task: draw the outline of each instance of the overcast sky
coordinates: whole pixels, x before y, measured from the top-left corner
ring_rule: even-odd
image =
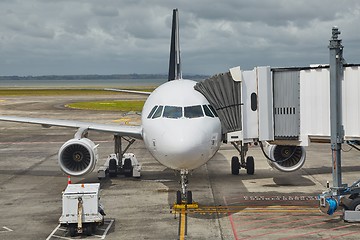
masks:
[[[360,63],[360,1],[356,0],[295,0],[228,0],[224,1],[186,0],[180,1],[158,0],[5,0],[0,0],[0,75],[92,74],[153,73],[167,73],[172,9],[178,7],[180,19],[180,40],[183,73],[213,74],[227,71],[230,67],[239,66],[243,69],[251,69],[256,66],[268,65],[273,67],[298,66],[307,66],[313,63],[328,63],[329,52],[327,47],[330,39],[332,26],[338,26],[341,32],[340,38],[343,39],[344,55],[348,63]]]

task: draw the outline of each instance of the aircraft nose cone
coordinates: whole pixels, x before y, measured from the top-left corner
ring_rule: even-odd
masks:
[[[173,134],[164,133],[158,145],[162,148],[157,150],[162,153],[161,159],[163,164],[168,167],[180,170],[181,169],[193,169],[198,167],[203,164],[204,156],[204,145],[206,144],[205,139],[205,134],[198,130],[190,131],[185,131],[182,127],[177,129],[172,129],[171,132]]]
[[[172,129],[172,134],[164,134],[161,140],[167,154],[179,154],[183,155],[187,153],[191,153],[196,149],[201,146],[203,138],[203,134],[201,132],[197,131],[185,131],[182,129],[178,129],[176,130]]]

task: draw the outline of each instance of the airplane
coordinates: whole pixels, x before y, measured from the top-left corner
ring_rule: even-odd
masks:
[[[155,159],[163,165],[180,173],[180,189],[176,194],[176,203],[192,203],[192,192],[187,189],[189,172],[207,163],[219,149],[222,141],[222,132],[221,123],[216,111],[202,94],[194,89],[197,82],[182,78],[180,55],[178,9],[173,10],[169,68],[168,81],[155,89],[152,93],[115,89],[105,89],[105,90],[144,94],[149,95],[144,105],[141,115],[141,126],[133,126],[109,124],[102,124],[68,120],[6,116],[0,116],[0,120],[14,122],[37,124],[47,127],[56,126],[73,128],[78,129],[73,138],[63,144],[58,153],[58,160],[61,170],[66,174],[72,176],[82,176],[93,171],[97,162],[97,145],[88,138],[88,131],[97,131],[110,133],[114,135],[115,143],[115,152],[120,160],[122,155],[121,138],[128,137],[143,140],[146,147]],[[247,168],[248,174],[254,174],[254,166],[253,159],[251,156],[247,167],[242,160],[241,167]],[[232,158],[232,173],[237,175],[240,165],[237,156]],[[114,165],[114,161],[109,160],[109,169]],[[286,154],[291,151],[287,148]]]
[[[157,88],[151,93],[141,92],[149,95],[144,105],[141,116],[142,126],[126,126],[111,124],[102,124],[65,120],[8,116],[0,116],[0,120],[5,121],[39,124],[45,127],[55,126],[77,128],[74,138],[66,142],[59,150],[58,159],[61,170],[68,175],[75,176],[82,176],[93,171],[97,161],[96,144],[86,137],[89,130],[113,133],[116,136],[126,136],[138,139],[143,139],[146,147],[158,162],[167,167],[181,172],[181,191],[177,191],[177,203],[185,199],[188,203],[192,202],[192,192],[187,190],[187,176],[190,171],[201,166],[211,159],[220,147],[221,137],[221,123],[214,110],[204,96],[194,89],[195,81],[183,79],[181,71],[179,40],[178,9],[173,10],[171,45],[168,81]]]

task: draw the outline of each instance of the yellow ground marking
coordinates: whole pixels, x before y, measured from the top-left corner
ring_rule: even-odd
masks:
[[[128,125],[131,120],[131,118],[119,118],[121,119],[117,119],[113,120],[113,122],[118,123],[125,123],[123,124]]]
[[[184,204],[178,204],[174,203],[173,208],[174,210],[185,209],[195,209],[199,208],[199,206],[197,202],[194,202],[190,204],[182,203]]]
[[[179,234],[179,238],[180,240],[184,240],[185,239],[186,231],[186,213],[185,209],[183,209],[181,210],[180,219]]]
[[[0,102],[5,102],[7,100],[1,100],[0,98]]]

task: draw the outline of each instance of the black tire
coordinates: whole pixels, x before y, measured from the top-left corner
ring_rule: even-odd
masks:
[[[193,203],[192,196],[192,192],[191,191],[187,191],[187,204],[192,204]]]
[[[231,172],[233,175],[237,175],[239,174],[240,166],[239,158],[237,156],[233,156],[231,162]]]
[[[176,204],[182,204],[182,200],[181,193],[179,190],[176,192]]]
[[[124,169],[124,175],[127,177],[132,177],[133,170],[132,163],[131,159],[128,158],[124,160],[123,171]]]
[[[92,234],[92,228],[91,224],[89,224],[84,228],[84,232],[87,236],[91,236]]]
[[[70,236],[73,237],[76,235],[76,230],[74,226],[71,226],[68,228]]]
[[[253,175],[255,170],[255,166],[254,159],[252,156],[248,156],[246,160],[246,164],[247,174],[249,175]]]
[[[109,162],[109,177],[116,177],[117,175],[117,164],[116,159],[110,159]]]
[[[91,230],[93,234],[95,234],[97,229],[97,225],[94,223],[92,223],[91,226]]]
[[[360,211],[360,198],[355,198],[357,199],[352,200],[350,206],[349,205],[349,210],[356,211]]]

